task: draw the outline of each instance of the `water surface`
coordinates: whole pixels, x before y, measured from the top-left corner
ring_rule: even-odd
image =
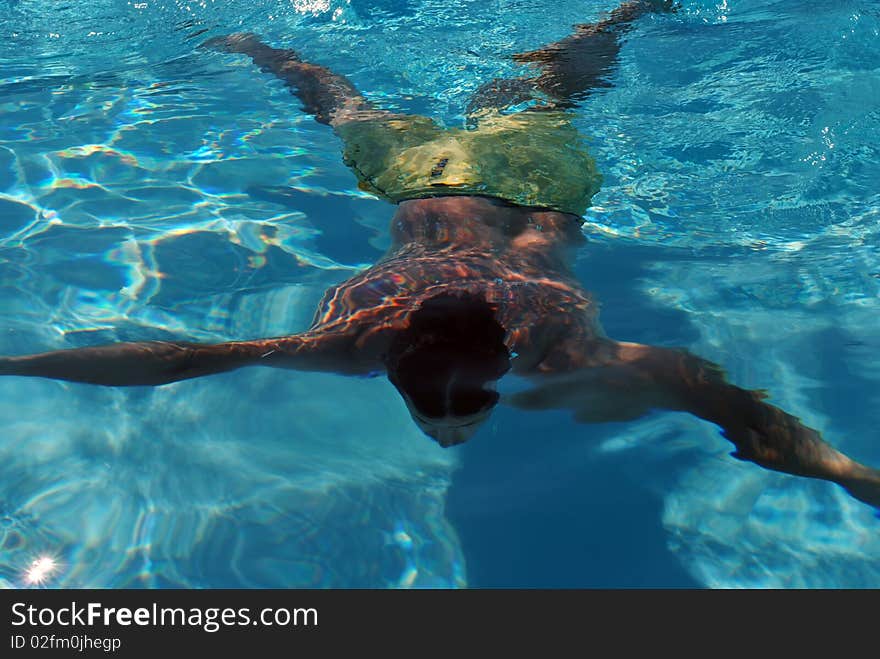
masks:
[[[44,585],[65,587],[548,586],[875,587],[880,583],[880,520],[834,485],[786,477],[735,461],[714,426],[681,414],[656,413],[634,423],[579,426],[561,412],[529,415],[504,409],[465,447],[444,451],[418,432],[388,381],[250,370],[154,389],[115,390],[13,377],[0,382],[0,580],[20,588],[35,557],[52,555],[59,565]],[[338,138],[306,115],[280,82],[258,72],[245,58],[198,50],[208,37],[244,29],[347,75],[367,96],[395,110],[431,114],[450,126],[459,123],[469,96],[485,79],[518,73],[509,56],[556,39],[613,6],[605,2],[399,0],[97,1],[83,5],[31,0],[0,2],[0,354],[17,354],[115,341],[171,338],[210,341],[288,334],[304,329],[323,290],[375,261],[389,242],[386,227],[392,207],[363,193],[341,161]],[[856,459],[880,466],[880,194],[880,12],[869,2],[686,1],[676,16],[646,16],[629,35],[613,85],[578,109],[578,125],[588,137],[605,183],[586,216],[577,273],[600,302],[605,330],[616,339],[687,348],[724,366],[738,385],[758,388]]]

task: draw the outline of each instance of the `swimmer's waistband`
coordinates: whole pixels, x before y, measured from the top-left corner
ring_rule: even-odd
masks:
[[[423,197],[445,195],[480,195],[497,197],[522,206],[549,208],[581,216],[589,206],[592,197],[599,189],[601,178],[568,114],[560,111],[525,111],[507,115],[494,112],[482,116],[474,130],[444,129],[427,117],[403,115],[344,123],[335,129],[345,143],[344,160],[359,177],[362,188],[394,202]]]

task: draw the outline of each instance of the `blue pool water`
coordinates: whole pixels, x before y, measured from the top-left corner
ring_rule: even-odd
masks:
[[[389,382],[252,369],[153,389],[118,390],[22,378],[0,379],[0,584],[13,587],[568,586],[867,587],[880,585],[880,520],[834,485],[776,474],[729,458],[730,446],[712,425],[681,414],[657,412],[635,422],[583,426],[561,413],[527,414],[503,408],[467,445],[446,451],[419,433]],[[210,341],[282,335],[304,330],[324,289],[372,263],[387,245],[391,207],[359,190],[332,132],[306,115],[284,86],[241,57],[198,50],[206,38],[243,29],[347,75],[366,95],[392,109],[433,115],[450,126],[460,121],[469,96],[486,79],[518,73],[509,56],[556,39],[614,6],[606,0],[226,0],[63,3],[44,0],[0,0],[0,354],[19,354],[114,341],[171,338]],[[586,217],[577,274],[601,303],[604,327],[612,338],[689,349],[724,366],[739,385],[759,389],[859,461],[880,466],[880,11],[875,3],[848,1],[685,0],[678,15],[644,17],[626,39],[614,85],[579,108],[578,120],[605,179]],[[47,555],[55,562],[40,585],[27,578],[34,561]]]

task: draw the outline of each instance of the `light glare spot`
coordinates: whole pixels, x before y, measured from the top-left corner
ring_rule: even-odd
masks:
[[[52,556],[40,556],[33,561],[24,573],[24,582],[28,585],[41,585],[47,581],[57,570],[59,566],[57,561]]]

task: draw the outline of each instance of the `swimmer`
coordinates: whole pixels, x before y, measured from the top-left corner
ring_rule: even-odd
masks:
[[[600,175],[571,122],[573,108],[598,89],[609,86],[623,37],[646,11],[675,11],[671,2],[638,0],[622,3],[599,22],[576,26],[571,36],[517,57],[533,75],[483,84],[468,107],[466,127],[445,129],[426,117],[389,113],[363,97],[345,77],[302,59],[295,50],[273,48],[249,33],[211,39],[205,47],[250,57],[258,68],[281,79],[317,121],[332,128],[344,143],[344,161],[357,174],[361,187],[397,206],[391,221],[391,248],[374,266],[327,291],[307,331],[284,337],[210,344],[169,341],[112,344],[0,359],[0,375],[41,377],[110,386],[154,386],[254,366],[360,375],[384,372],[397,388],[418,427],[445,447],[467,441],[500,401],[496,382],[509,371],[527,380],[531,387],[502,401],[520,409],[568,409],[581,423],[633,420],[653,409],[684,411],[717,425],[735,447],[734,456],[772,470],[838,483],[857,499],[880,509],[880,472],[847,458],[793,416],[765,402],[765,394],[728,383],[720,367],[686,351],[612,340],[601,331],[595,303],[572,273],[573,250],[582,243],[582,217],[600,186]]]

